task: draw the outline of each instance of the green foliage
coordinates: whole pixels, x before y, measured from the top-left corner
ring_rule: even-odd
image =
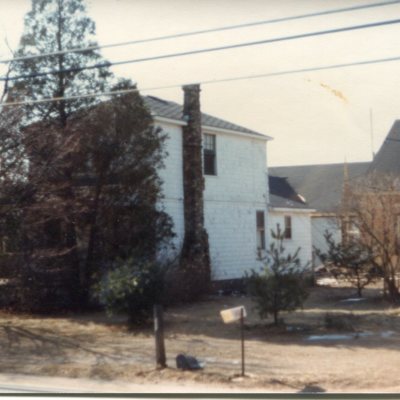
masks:
[[[324,236],[328,246],[326,253],[321,252],[319,249],[315,249],[317,255],[330,273],[337,279],[342,279],[351,283],[357,290],[357,295],[361,298],[363,288],[378,278],[377,268],[373,268],[374,262],[374,258],[373,249],[369,246],[363,243],[361,240],[353,239],[346,242],[336,243],[333,239],[331,233],[326,232]]]
[[[283,243],[284,238],[278,226],[277,232],[272,232],[272,236],[275,241],[272,242],[264,260],[265,264],[260,273],[252,270],[250,274],[246,277],[248,282],[248,291],[255,301],[260,318],[265,318],[272,314],[276,326],[279,321],[279,313],[282,311],[293,311],[302,306],[308,295],[307,285],[305,279],[305,274],[307,266],[302,265],[298,256],[300,248],[293,254],[286,253]]]
[[[12,97],[22,99],[39,99],[45,97],[70,96],[90,92],[104,91],[110,88],[114,81],[108,66],[96,69],[30,77],[38,72],[62,70],[80,67],[104,62],[98,49],[82,52],[70,53],[20,61],[13,63],[13,75],[22,75],[28,77],[16,81],[10,85]],[[32,0],[32,8],[25,18],[24,32],[21,38],[19,47],[14,56],[19,57],[48,53],[52,53],[75,48],[83,48],[96,45],[95,36],[95,23],[86,15],[86,8],[83,0]],[[69,116],[78,110],[98,102],[97,98],[88,98],[71,101],[27,106],[25,110],[26,121],[58,120],[64,127]]]
[[[30,308],[34,304],[44,308],[61,300],[63,308],[87,305],[90,297],[89,290],[103,272],[119,258],[126,260],[133,252],[142,259],[153,259],[155,254],[169,244],[168,240],[172,235],[171,219],[160,206],[162,182],[157,172],[163,167],[165,134],[154,126],[152,117],[138,92],[122,95],[116,95],[106,102],[97,97],[35,104],[19,108],[0,117],[0,140],[0,159],[5,168],[0,171],[0,201],[8,206],[0,208],[0,222],[6,219],[26,261],[21,269],[20,284],[22,301]],[[30,76],[45,71],[58,71],[73,68],[77,69],[104,61],[97,49],[83,52],[62,54],[15,62],[12,66],[12,74],[26,76],[10,84],[8,100],[64,97],[135,87],[128,81],[114,79],[107,65],[103,68],[36,76]],[[24,31],[16,57],[62,51],[68,49],[95,46],[95,24],[86,14],[84,0],[32,0],[32,10],[26,15]],[[9,222],[11,214],[19,224],[14,230]],[[50,297],[40,295],[45,292],[52,292]]]
[[[131,324],[143,323],[151,316],[154,304],[163,304],[164,290],[164,283],[166,270],[165,267],[155,262],[139,260],[140,259],[131,258],[118,264],[116,268],[108,272],[103,280],[97,285],[95,290],[100,301],[105,307],[108,313],[127,313]]]

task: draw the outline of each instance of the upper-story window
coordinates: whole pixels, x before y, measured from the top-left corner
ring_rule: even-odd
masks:
[[[283,235],[285,239],[291,239],[292,237],[292,221],[291,216],[284,216],[284,233]]]
[[[209,134],[203,134],[203,166],[205,175],[216,175],[216,136]]]

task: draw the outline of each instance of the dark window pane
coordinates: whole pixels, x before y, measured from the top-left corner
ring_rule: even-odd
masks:
[[[264,217],[264,212],[262,211],[257,211],[257,228],[261,228],[263,229],[265,228]]]
[[[291,218],[290,216],[285,216],[284,219],[285,228],[284,233],[284,238],[289,239],[293,238],[292,237],[292,233]]]
[[[216,139],[215,135],[203,134],[203,155],[204,175],[216,175]]]
[[[264,212],[262,211],[257,211],[256,214],[257,234],[257,248],[260,250],[265,250],[266,246],[265,241],[265,221]]]
[[[216,175],[215,160],[215,154],[206,150],[204,150],[204,174],[209,175]]]

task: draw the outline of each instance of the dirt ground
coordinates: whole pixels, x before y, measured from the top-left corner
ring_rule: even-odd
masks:
[[[285,324],[277,328],[272,326],[270,320],[260,321],[249,298],[230,296],[211,297],[196,304],[171,308],[165,312],[165,331],[168,368],[160,371],[155,370],[153,328],[150,326],[134,330],[127,330],[124,317],[108,317],[101,313],[55,317],[36,317],[0,312],[0,373],[94,379],[109,382],[117,381],[143,384],[170,383],[184,385],[190,392],[190,384],[206,384],[220,389],[244,391],[258,389],[265,392],[400,392],[400,376],[398,372],[400,361],[400,308],[394,308],[380,299],[380,288],[370,288],[365,291],[365,299],[361,301],[343,301],[354,297],[354,289],[341,287],[321,286],[313,289],[303,309],[283,316]],[[240,333],[238,324],[223,324],[218,311],[238,305],[245,305],[248,313],[245,330],[246,344],[246,378],[240,378]],[[196,356],[204,365],[204,369],[196,372],[180,371],[175,368],[175,356],[180,353]]]

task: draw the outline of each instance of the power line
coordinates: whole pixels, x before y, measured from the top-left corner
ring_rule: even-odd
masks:
[[[78,53],[100,49],[125,46],[172,39],[192,36],[223,31],[252,27],[261,25],[278,23],[314,17],[360,10],[365,9],[386,6],[400,3],[400,0],[392,0],[390,1],[382,2],[329,10],[287,17],[252,22],[240,24],[200,30],[160,36],[105,45],[97,45],[81,48],[74,48],[66,50],[46,53],[35,55],[30,55],[1,60],[0,63],[5,63],[28,60],[52,56],[56,56],[71,53]]]
[[[345,68],[354,66],[367,65],[390,62],[400,61],[400,56],[387,58],[370,60],[366,60],[348,63],[336,64],[324,66],[303,68],[299,69],[280,71],[255,75],[251,75],[202,81],[197,83],[204,85],[229,82],[242,80],[257,79],[271,77],[317,71],[336,69]],[[98,93],[91,93],[66,97],[57,97],[32,100],[9,102],[1,104],[0,106],[12,106],[29,105],[61,101],[69,101],[84,98],[98,97],[132,93],[133,92],[139,92],[139,89],[135,88],[125,89],[113,91]],[[142,88],[141,91],[152,91],[176,88],[189,83],[183,83],[177,84],[156,87]]]
[[[93,69],[102,68],[119,65],[152,61],[163,59],[180,57],[210,52],[215,52],[219,51],[239,48],[259,45],[306,38],[351,31],[376,27],[396,24],[400,23],[400,19],[396,19],[364,24],[332,29],[281,37],[256,41],[252,42],[247,42],[217,47],[186,51],[187,52],[173,53],[143,58],[114,62],[104,62],[89,66],[69,68],[60,70],[53,70],[29,74],[7,77],[1,77],[0,81],[11,81],[21,79],[26,79],[39,77],[49,75],[53,75],[62,73],[77,72]]]
[[[400,61],[400,56],[392,57],[380,59],[368,60],[346,63],[329,65],[327,66],[313,67],[282,71],[275,72],[264,74],[253,75],[238,77],[227,78],[218,80],[211,80],[202,82],[203,85],[208,84],[225,82],[229,82],[239,80],[250,79],[254,79],[278,76],[309,72],[336,69],[344,68],[353,66],[368,65],[382,63],[397,61]]]

